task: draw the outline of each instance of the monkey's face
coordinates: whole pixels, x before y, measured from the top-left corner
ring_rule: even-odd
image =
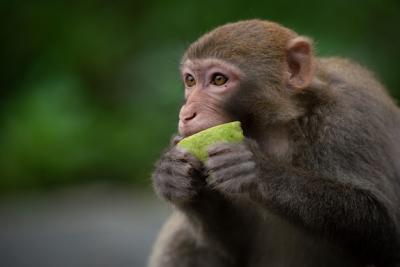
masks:
[[[236,120],[233,116],[227,112],[226,105],[231,97],[239,90],[240,81],[243,74],[238,68],[224,61],[216,59],[201,59],[191,60],[187,59],[182,63],[181,74],[185,89],[185,102],[180,111],[179,118],[179,134],[185,137],[214,126]]]
[[[213,126],[235,120],[241,121],[246,136],[257,135],[255,128],[264,128],[265,125],[285,123],[301,115],[304,109],[300,109],[294,96],[309,86],[314,77],[314,63],[311,41],[304,37],[298,36],[293,32],[283,29],[279,31],[270,30],[278,25],[255,20],[242,24],[228,24],[218,28],[203,36],[189,47],[184,55],[182,63],[181,74],[185,87],[185,103],[181,109],[179,117],[179,132],[183,137],[188,136]]]

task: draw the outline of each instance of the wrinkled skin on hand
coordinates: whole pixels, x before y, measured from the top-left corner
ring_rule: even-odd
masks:
[[[208,174],[207,181],[207,185],[214,189],[219,191],[224,194],[244,193],[254,188],[257,186],[260,172],[259,167],[260,162],[257,161],[255,156],[257,145],[247,139],[242,143],[226,143],[216,144],[208,149],[209,158],[205,164],[205,168]]]
[[[197,196],[199,190],[204,184],[204,178],[202,174],[202,163],[189,153],[175,146],[181,138],[178,136],[171,141],[172,146],[161,158],[157,163],[155,172],[153,174],[153,183],[157,193],[160,197],[177,204],[183,204],[192,200]]]
[[[255,142],[246,139],[241,143],[221,143],[213,145],[208,149],[209,157],[204,164],[188,152],[175,146],[183,137],[175,136],[171,141],[171,146],[158,162],[156,170],[153,175],[153,181],[157,194],[168,201],[173,203],[179,205],[193,201],[198,195],[201,189],[206,188],[226,195],[238,193],[245,193],[250,190],[255,189],[259,183],[260,164],[255,155],[260,153],[258,146]]]

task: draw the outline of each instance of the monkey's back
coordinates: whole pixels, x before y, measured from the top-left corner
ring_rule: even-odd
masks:
[[[373,73],[356,62],[347,59],[337,58],[320,58],[317,64],[317,75],[323,79],[329,77],[326,81],[336,100],[334,104],[336,115],[341,116],[349,129],[361,133],[356,137],[363,138],[368,138],[371,144],[379,142],[384,145],[389,149],[385,156],[392,158],[397,164],[396,169],[400,176],[400,109],[384,87],[375,77]]]
[[[330,179],[334,173],[338,180],[346,184],[350,179],[362,189],[375,191],[383,199],[394,199],[398,203],[390,203],[394,211],[400,204],[400,198],[396,194],[400,189],[400,110],[384,88],[377,80],[371,72],[358,64],[347,59],[333,58],[322,58],[317,61],[317,77],[325,84],[322,90],[330,90],[329,94],[330,102],[320,100],[321,105],[311,112],[304,127],[310,127],[304,132],[311,132],[310,128],[316,128],[315,135],[305,142],[303,146],[297,149],[297,154],[292,158],[301,158],[294,164],[300,168],[315,171],[317,175]],[[260,262],[273,266],[359,266],[351,258],[347,259],[345,255],[332,243],[313,237],[301,229],[282,220],[277,216],[269,213],[267,222],[260,220],[260,229],[269,229],[265,233],[256,235],[255,245],[260,251],[255,250],[250,266],[263,266]],[[398,210],[393,212],[397,217],[397,222],[400,222],[400,215]],[[270,248],[267,244],[274,244]],[[258,244],[266,244],[264,247]]]
[[[350,171],[358,172],[371,186],[386,187],[383,191],[392,194],[391,199],[397,199],[397,203],[392,204],[400,206],[400,197],[396,194],[400,189],[400,110],[393,99],[382,85],[369,70],[350,60],[338,58],[322,58],[317,61],[317,76],[328,83],[328,89],[332,91],[334,103],[325,111],[328,115],[323,126],[329,133],[323,132],[328,137],[321,142],[329,142],[330,135],[337,142],[331,146],[321,146],[330,151],[338,152],[337,157],[347,158],[348,167]],[[346,161],[332,160],[332,164],[339,162],[346,165]],[[397,215],[400,222],[400,215],[398,210]],[[378,185],[381,180],[383,184]]]

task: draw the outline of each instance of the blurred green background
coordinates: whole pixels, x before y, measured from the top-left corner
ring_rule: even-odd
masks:
[[[148,187],[153,163],[176,129],[179,106],[182,101],[182,89],[177,70],[180,57],[186,46],[208,30],[223,23],[249,18],[260,18],[276,21],[314,39],[318,54],[323,56],[336,55],[353,58],[372,69],[395,97],[400,98],[400,6],[398,0],[336,1],[290,1],[286,0],[274,1],[186,1],[180,0],[120,1],[16,1],[0,2],[0,57],[1,61],[0,90],[0,191],[5,192],[54,188],[66,185],[103,181],[114,183],[128,183],[135,187]]]

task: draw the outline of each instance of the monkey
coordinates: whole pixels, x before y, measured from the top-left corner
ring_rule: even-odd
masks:
[[[152,177],[153,186],[158,196],[172,205],[173,211],[156,240],[149,262],[150,267],[197,267],[324,266],[400,266],[400,110],[385,89],[369,70],[348,59],[316,57],[312,39],[299,35],[294,31],[274,22],[256,19],[224,24],[205,34],[189,46],[182,58],[180,70],[184,86],[185,101],[179,112],[178,133],[156,164]],[[213,126],[240,120],[245,138],[241,143],[218,143],[208,148],[208,159],[203,163],[176,145],[181,139]]]

